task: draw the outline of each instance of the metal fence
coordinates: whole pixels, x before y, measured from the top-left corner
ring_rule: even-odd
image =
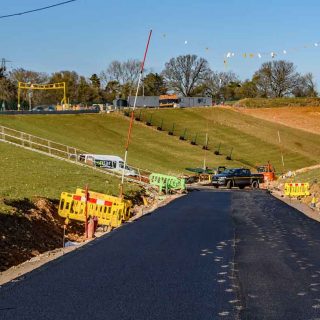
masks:
[[[121,175],[121,172],[117,172],[101,168],[96,166],[92,166],[83,162],[79,161],[79,154],[88,154],[89,152],[70,146],[59,143],[20,131],[3,126],[0,126],[0,142],[5,142],[17,146],[52,157],[70,162],[82,166],[89,167],[98,171],[102,173],[114,176],[120,179]],[[132,167],[138,173],[137,177],[125,177],[126,180],[144,185],[148,185],[148,177],[151,172],[143,169]]]

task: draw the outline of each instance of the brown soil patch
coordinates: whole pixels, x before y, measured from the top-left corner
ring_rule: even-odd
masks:
[[[42,198],[38,198],[33,202],[27,199],[15,201],[4,201],[16,209],[10,214],[0,214],[0,272],[23,262],[44,252],[62,247],[63,237],[63,229],[64,219],[58,216],[57,209],[57,203]],[[66,241],[83,241],[83,226],[79,223],[73,223],[67,227]]]
[[[238,109],[237,111],[256,117],[262,119],[295,128],[303,130],[317,134],[320,134],[320,107],[284,107],[280,108],[272,108],[250,109]]]

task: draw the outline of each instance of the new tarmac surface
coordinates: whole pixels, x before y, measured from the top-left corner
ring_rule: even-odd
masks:
[[[145,217],[122,227],[28,274],[5,285],[0,288],[0,319],[82,320],[109,319],[188,319],[192,320],[221,319],[320,319],[320,224],[262,191],[222,191],[203,190],[194,191]]]

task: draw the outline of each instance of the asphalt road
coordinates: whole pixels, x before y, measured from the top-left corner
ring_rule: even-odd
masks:
[[[42,319],[73,319],[162,319],[282,319],[320,319],[320,225],[262,191],[194,191],[149,215],[117,230],[0,288],[0,319]]]

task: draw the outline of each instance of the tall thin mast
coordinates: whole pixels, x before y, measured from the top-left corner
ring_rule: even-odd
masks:
[[[130,141],[133,123],[134,121],[134,113],[136,106],[137,99],[140,85],[144,69],[144,67],[149,47],[151,37],[152,33],[152,30],[150,30],[148,39],[143,59],[141,63],[141,68],[138,81],[133,107],[131,114],[130,122],[128,130],[127,140],[125,150],[124,164],[123,168],[122,175],[120,190],[120,196],[124,195],[123,194],[123,185],[124,181],[125,171],[127,160],[128,152]]]

